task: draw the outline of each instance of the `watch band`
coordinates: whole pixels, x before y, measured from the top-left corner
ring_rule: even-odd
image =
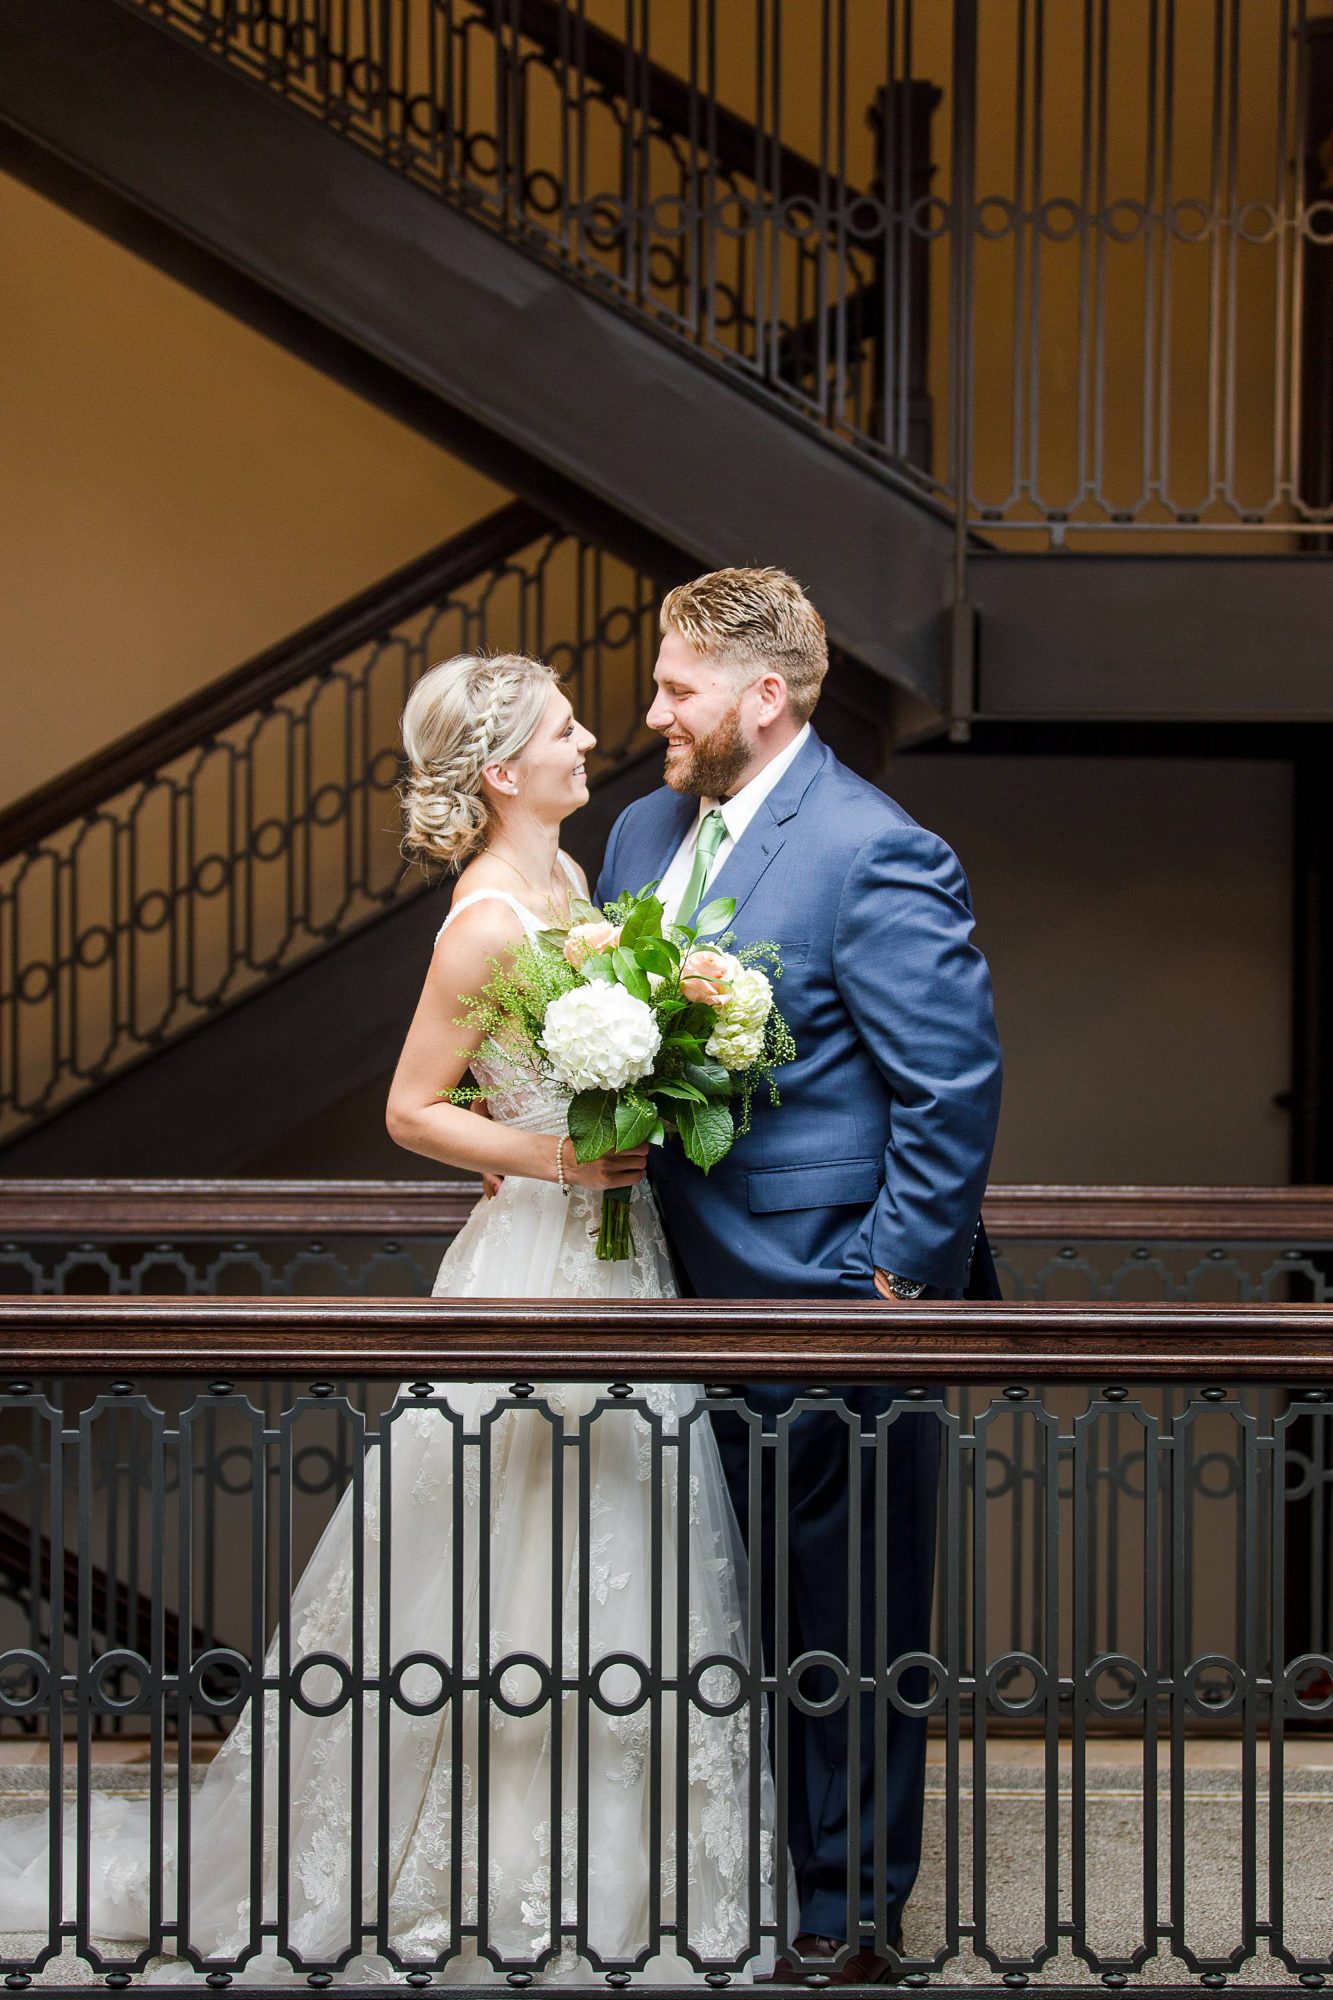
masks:
[[[891,1272],[885,1271],[884,1276],[894,1297],[906,1301],[914,1300],[920,1297],[926,1288],[924,1282],[915,1282],[902,1278]]]

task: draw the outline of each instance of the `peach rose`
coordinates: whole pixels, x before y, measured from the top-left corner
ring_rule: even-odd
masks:
[[[581,923],[573,926],[567,934],[563,948],[563,955],[572,968],[578,969],[590,954],[611,951],[619,942],[622,928],[603,921]]]
[[[709,950],[699,950],[689,954],[682,965],[681,996],[689,1002],[719,1008],[725,1006],[730,998],[728,985],[733,965],[728,955]]]

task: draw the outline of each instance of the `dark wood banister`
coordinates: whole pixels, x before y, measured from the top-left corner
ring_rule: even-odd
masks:
[[[408,563],[283,640],[29,794],[0,813],[0,861],[21,853],[153,773],[173,758],[193,748],[386,631],[400,621],[556,527],[550,517],[528,503],[516,501],[505,505],[428,553]]]
[[[44,1377],[70,1374],[130,1380],[165,1375],[227,1380],[250,1376],[328,1381],[335,1378],[528,1380],[838,1383],[1090,1383],[1098,1387],[1160,1380],[1229,1385],[1266,1381],[1326,1390],[1333,1381],[1333,1304],[1016,1303],[763,1300],[548,1300],[44,1297],[0,1300],[0,1389],[24,1394]]]
[[[333,1234],[382,1237],[449,1234],[462,1225],[477,1198],[477,1183],[463,1180],[32,1180],[0,1178],[0,1241],[30,1238],[245,1237]],[[985,1203],[986,1223],[996,1241],[1061,1240],[1333,1244],[1333,1187],[998,1186],[990,1188]]]

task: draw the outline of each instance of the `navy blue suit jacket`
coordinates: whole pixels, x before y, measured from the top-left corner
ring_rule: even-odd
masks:
[[[783,969],[776,996],[797,1043],[797,1059],[779,1071],[780,1108],[757,1096],[752,1130],[707,1177],[688,1164],[676,1140],[650,1153],[650,1173],[675,1251],[696,1293],[702,1297],[868,1295],[877,1266],[957,1296],[966,1280],[998,1119],[1001,1067],[987,963],[971,941],[973,922],[967,882],[952,850],[877,788],[853,774],[813,733],[709,885],[708,897],[733,897],[737,944],[769,939],[781,946]],[[599,904],[660,879],[697,813],[697,801],[665,787],[628,807],[613,827],[596,893]]]

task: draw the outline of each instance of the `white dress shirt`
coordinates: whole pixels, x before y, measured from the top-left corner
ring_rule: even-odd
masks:
[[[774,757],[755,777],[724,803],[714,798],[701,798],[695,820],[665,871],[657,893],[663,904],[666,923],[674,922],[693,867],[700,828],[705,816],[711,811],[720,809],[726,830],[716,854],[701,904],[709,899],[709,889],[762,804],[790,767],[811,734],[808,721],[789,745]]]

